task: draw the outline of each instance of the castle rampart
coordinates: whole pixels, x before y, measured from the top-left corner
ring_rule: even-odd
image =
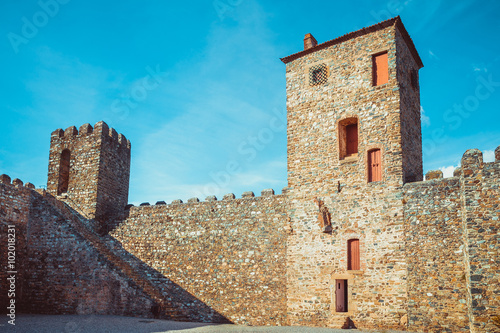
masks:
[[[113,314],[211,322],[229,322],[251,325],[304,325],[330,327],[385,328],[431,332],[496,332],[493,317],[500,315],[500,243],[499,228],[500,206],[500,146],[495,151],[495,162],[484,163],[480,150],[467,150],[452,178],[443,178],[442,171],[429,171],[423,180],[418,71],[423,65],[409,36],[398,17],[321,44],[309,33],[304,40],[305,50],[282,59],[286,63],[288,123],[288,186],[279,194],[268,188],[259,196],[245,191],[238,199],[232,192],[219,199],[214,196],[167,202],[127,204],[130,166],[130,141],[102,122],[53,131],[51,138],[47,191],[0,174],[0,240],[6,243],[7,229],[15,225],[18,256],[20,312],[46,313]],[[6,310],[6,286],[0,284],[2,310]],[[0,263],[5,269],[5,249],[0,247]],[[6,279],[4,268],[0,277]]]
[[[447,323],[446,328],[453,332],[492,332],[496,329],[491,320],[496,315],[500,300],[498,274],[500,267],[500,238],[498,234],[498,221],[500,214],[499,197],[500,161],[497,157],[495,162],[484,163],[481,151],[472,148],[463,155],[461,166],[455,172],[455,176],[450,178],[442,178],[442,172],[429,172],[427,176],[432,179],[404,185],[405,228],[407,247],[409,301],[408,305],[409,327],[421,328],[425,327],[434,332],[443,332],[443,322]]]
[[[287,199],[285,195],[271,195],[272,190],[265,190],[264,196],[254,197],[247,193],[244,198],[234,199],[234,194],[226,196],[224,200],[211,200],[202,202],[191,200],[186,203],[178,203],[131,207],[127,217],[110,235],[120,242],[125,250],[176,283],[189,293],[196,296],[202,303],[188,304],[189,312],[194,315],[196,320],[205,321],[209,320],[211,315],[198,308],[204,304],[234,323],[256,325],[286,325],[286,247]]]

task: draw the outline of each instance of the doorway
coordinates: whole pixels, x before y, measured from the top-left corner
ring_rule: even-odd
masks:
[[[335,286],[336,308],[336,312],[348,312],[348,285],[347,280],[341,279],[337,279],[336,282]]]

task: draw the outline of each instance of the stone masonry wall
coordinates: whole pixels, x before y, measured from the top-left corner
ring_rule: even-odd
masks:
[[[27,225],[30,218],[30,204],[33,195],[31,189],[23,186],[23,183],[18,179],[14,179],[12,185],[10,177],[1,174],[0,179],[0,282],[0,313],[6,313],[11,311],[6,309],[10,304],[12,298],[15,302],[15,313],[19,313],[20,301],[23,297],[23,290],[22,282],[25,276],[26,240]],[[8,283],[7,277],[13,275],[6,273],[11,271],[16,272],[14,284],[14,294],[9,294],[11,291],[11,282]],[[14,252],[15,258],[13,268],[10,264],[8,256],[9,252]],[[13,230],[15,234],[15,243],[9,243],[9,235]],[[14,247],[9,250],[9,244]],[[6,321],[10,318],[4,317]],[[28,182],[26,185],[31,186]]]
[[[232,195],[226,196],[224,200],[215,201],[213,197],[208,197],[210,201],[200,202],[196,199],[190,199],[188,203],[159,204],[152,206],[131,207],[128,216],[111,234],[128,252],[195,297],[200,302],[191,302],[183,305],[190,314],[191,320],[204,321],[220,321],[222,317],[236,324],[261,325],[284,325],[286,321],[286,234],[283,227],[286,221],[286,195],[274,195],[266,190],[260,198],[247,194],[241,199],[234,199]],[[174,304],[180,296],[172,288],[169,294]]]
[[[97,210],[96,219],[103,221],[110,221],[116,216],[122,213],[124,208],[128,203],[128,198],[130,171],[130,166],[131,150],[130,143],[123,134],[118,134],[115,130],[111,128],[108,135],[103,135],[101,142],[101,152],[99,166],[97,201]]]
[[[90,243],[80,234],[46,201],[42,195],[31,189],[12,185],[0,184],[0,204],[3,214],[2,221],[15,225],[19,251],[17,255],[18,269],[16,300],[17,306],[16,313],[77,314],[108,314],[141,316],[145,317],[152,316],[153,301],[118,268],[114,266],[95,250]],[[3,304],[7,301],[3,282],[1,298]],[[5,264],[4,247],[2,242],[2,269]],[[2,222],[2,238],[6,236],[4,224]],[[6,272],[3,268],[1,274]]]
[[[59,169],[61,154],[64,149],[69,149],[71,153],[69,183],[67,198],[71,205],[87,218],[94,218],[100,220],[110,219],[121,211],[127,203],[130,167],[130,143],[122,134],[118,134],[114,129],[110,129],[105,122],[97,122],[94,128],[88,124],[82,125],[78,131],[74,126],[68,128],[64,131],[60,129],[53,132],[51,137],[47,191],[54,196],[58,195]]]
[[[409,323],[408,327],[410,331],[441,332],[469,332],[469,324],[466,301],[467,297],[465,269],[463,233],[461,211],[460,181],[459,177],[443,179],[438,179],[421,182],[406,184],[404,188],[404,203],[406,246],[408,269],[408,315]]]
[[[465,256],[467,260],[467,270],[466,275],[469,294],[468,299],[469,318],[471,322],[471,332],[495,332],[499,331],[498,322],[500,314],[500,221],[500,146],[495,150],[496,162],[484,163],[482,153],[476,149],[469,150],[463,155],[461,169],[462,225],[465,244]],[[493,322],[493,317],[497,317],[497,326]]]
[[[404,328],[407,302],[403,220],[402,187],[404,181],[401,118],[400,85],[398,81],[398,66],[409,62],[405,59],[397,63],[397,55],[405,57],[410,55],[398,50],[396,26],[391,25],[374,31],[366,31],[358,36],[318,50],[287,63],[288,155],[288,180],[290,203],[290,214],[294,235],[290,236],[287,253],[288,295],[288,314],[290,324],[341,327],[349,317],[356,327],[365,328],[383,327]],[[358,118],[358,155],[340,159],[339,122],[347,118]],[[389,83],[373,87],[372,66],[372,55],[388,51]],[[382,182],[368,183],[367,166],[367,152],[375,147],[382,150]],[[335,279],[348,279],[348,313],[335,312]],[[322,233],[318,224],[318,207],[313,200],[316,196],[321,199],[331,214],[334,231],[331,235]],[[347,243],[348,239],[359,239],[361,271],[347,271]],[[310,85],[309,78],[310,67],[325,64],[328,70],[328,78],[326,84]]]
[[[397,54],[396,58],[397,66],[397,79],[399,83],[401,120],[401,134],[402,156],[404,183],[408,182],[421,181],[423,174],[422,149],[422,143],[420,105],[420,90],[418,76],[419,65],[412,55],[406,42],[399,29],[395,29]],[[411,81],[412,71],[415,76],[413,84]]]

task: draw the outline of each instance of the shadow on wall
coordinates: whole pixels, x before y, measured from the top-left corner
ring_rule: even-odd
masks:
[[[19,306],[16,313],[51,314],[83,314],[118,315],[186,321],[218,323],[233,323],[227,318],[165,276],[125,250],[120,243],[108,235],[99,236],[90,229],[87,220],[65,204],[43,191],[39,193],[29,190],[32,198],[24,204],[30,209],[24,221],[14,221],[19,227],[19,244],[25,244],[25,250],[19,251],[26,257],[17,259],[24,262],[22,279],[19,283],[23,293],[19,297]]]

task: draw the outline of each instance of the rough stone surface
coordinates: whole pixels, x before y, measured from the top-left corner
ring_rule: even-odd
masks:
[[[231,192],[220,201],[210,195],[203,203],[196,199],[138,206],[127,205],[131,142],[102,122],[52,132],[47,190],[34,190],[31,185],[5,175],[0,175],[0,242],[7,245],[9,229],[16,231],[17,298],[20,312],[129,315],[189,321],[228,322],[250,325],[290,325],[395,329],[432,332],[496,332],[493,319],[500,309],[500,285],[499,190],[500,167],[499,148],[495,150],[496,162],[484,163],[481,150],[467,150],[453,178],[443,179],[440,172],[429,173],[426,181],[422,181],[422,148],[418,72],[421,62],[398,18],[348,36],[335,43],[319,44],[286,62],[288,129],[288,186],[277,196],[272,189],[263,190],[260,197],[246,191],[239,200]],[[388,54],[388,82],[374,87],[372,57],[383,52]],[[369,182],[368,152],[380,148],[381,181]],[[358,124],[358,152],[346,155],[345,125]],[[66,193],[58,193],[60,174],[67,172],[61,158],[63,150],[70,149],[69,185]],[[347,313],[337,308],[337,280],[347,280]],[[359,240],[359,269],[351,270],[348,265],[350,240]],[[6,281],[8,247],[0,246],[0,280]],[[310,68],[322,69],[324,81],[311,83]],[[6,311],[7,284],[0,283],[2,311]]]
[[[195,302],[186,305],[187,311],[198,321],[211,321],[222,316],[234,323],[256,325],[284,325],[286,321],[286,235],[282,227],[286,220],[286,197],[282,195],[208,202],[196,202],[179,205],[132,207],[128,217],[110,234],[122,244],[125,250],[180,286],[184,290],[198,298],[201,303]],[[209,306],[212,311],[206,311],[204,306]]]
[[[435,170],[431,171],[428,171],[425,176],[425,180],[439,179],[443,178],[443,172],[439,170]]]
[[[105,222],[120,214],[127,203],[130,168],[130,143],[126,140],[119,141],[115,129],[110,129],[105,122],[97,122],[93,130],[87,124],[82,126],[83,132],[79,132],[73,125],[65,131],[57,130],[53,132],[51,138],[47,190],[51,195],[58,196],[60,159],[63,150],[68,149],[70,153],[70,164],[69,183],[66,200],[78,211],[86,217],[100,221],[102,228],[107,229]]]

